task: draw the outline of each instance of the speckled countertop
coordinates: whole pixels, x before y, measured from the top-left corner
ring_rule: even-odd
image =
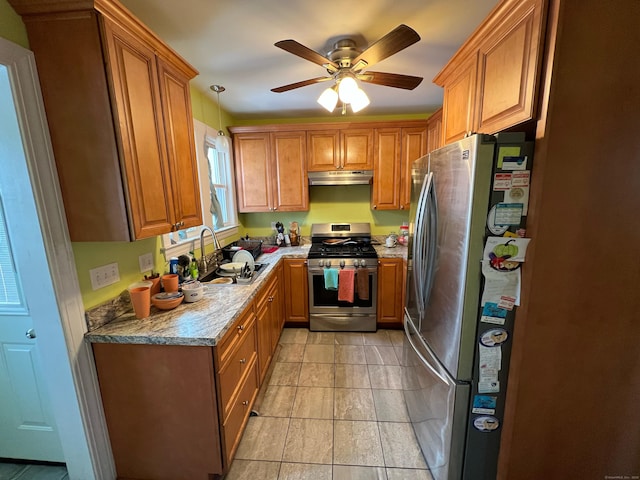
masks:
[[[87,333],[85,337],[90,343],[116,343],[214,346],[223,336],[241,312],[248,306],[271,275],[282,258],[306,258],[310,245],[306,245],[299,247],[280,248],[276,252],[262,255],[258,261],[268,264],[265,270],[249,285],[228,285],[207,284],[207,290],[203,299],[194,303],[184,303],[169,311],[161,311],[152,306],[150,317],[143,319],[137,319],[131,310],[109,323]],[[393,248],[377,245],[375,247],[379,257],[394,258],[406,258],[408,248],[401,246]]]

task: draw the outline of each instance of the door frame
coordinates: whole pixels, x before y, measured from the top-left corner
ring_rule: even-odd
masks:
[[[105,480],[116,479],[116,473],[105,421],[91,346],[84,338],[87,328],[71,243],[69,236],[35,61],[33,52],[0,37],[0,64],[7,67],[10,80],[32,188],[53,287],[58,306],[60,322],[33,318],[33,324],[38,336],[38,349],[43,360],[42,370],[49,389],[52,406],[70,479]]]

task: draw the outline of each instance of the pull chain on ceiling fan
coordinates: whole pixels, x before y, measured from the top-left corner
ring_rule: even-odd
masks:
[[[369,105],[369,100],[365,92],[359,88],[357,80],[384,86],[412,90],[422,82],[422,77],[364,70],[369,67],[404,49],[420,40],[420,36],[408,26],[401,24],[364,50],[359,50],[352,39],[346,38],[335,43],[334,48],[326,57],[291,39],[279,41],[275,46],[325,68],[330,76],[318,77],[270,89],[274,92],[280,93],[321,82],[334,80],[335,84],[324,91],[317,102],[332,113],[339,99],[342,103],[342,114],[346,113],[346,105],[350,104],[354,113]]]

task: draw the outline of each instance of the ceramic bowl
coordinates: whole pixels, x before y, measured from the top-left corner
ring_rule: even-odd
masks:
[[[191,282],[182,286],[182,292],[184,295],[184,301],[187,303],[192,303],[197,301],[203,298],[206,288],[202,283],[195,281],[197,282]]]
[[[162,292],[152,296],[151,301],[152,305],[159,309],[164,310],[170,310],[175,308],[183,302],[184,298],[184,294],[180,292]]]

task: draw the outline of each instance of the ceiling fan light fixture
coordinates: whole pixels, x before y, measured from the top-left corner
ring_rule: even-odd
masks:
[[[353,97],[350,103],[353,112],[356,113],[368,106],[370,104],[370,100],[366,94],[363,90],[358,88]]]
[[[321,106],[331,113],[335,108],[337,104],[339,95],[337,94],[335,87],[326,88],[320,96],[317,101]]]
[[[344,103],[351,103],[359,88],[355,79],[351,76],[345,76],[338,81],[338,93],[340,100]]]

